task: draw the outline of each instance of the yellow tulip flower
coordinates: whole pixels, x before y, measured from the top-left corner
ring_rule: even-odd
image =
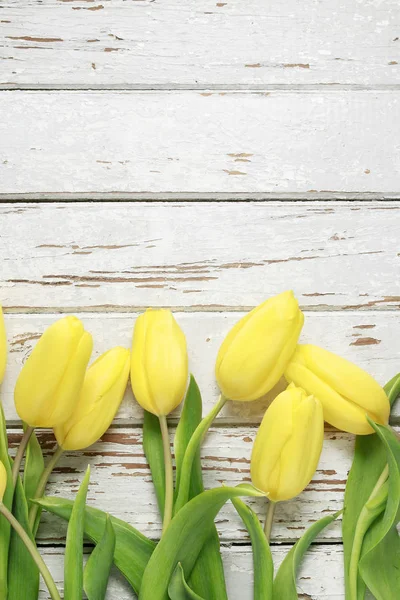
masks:
[[[325,421],[337,428],[354,434],[363,435],[374,433],[366,418],[366,413],[374,421],[381,424],[387,424],[390,411],[390,405],[386,394],[380,385],[366,372],[349,361],[317,346],[311,345],[299,345],[285,372],[285,378],[289,381],[304,388],[308,393],[313,394],[322,402]]]
[[[179,405],[184,396],[188,378],[188,360],[185,336],[173,316],[170,310],[161,309],[157,310],[147,309],[136,321],[133,337],[131,360],[131,382],[134,395],[139,404],[146,410],[158,416],[166,416]]]
[[[130,364],[130,351],[121,347],[115,347],[99,357],[87,370],[80,394],[79,400],[73,413],[67,421],[53,429],[59,446],[66,450],[78,450],[86,448],[96,442],[107,430],[113,420],[123,398],[129,376]]]
[[[272,502],[288,500],[298,495],[310,482],[317,467],[323,444],[324,423],[322,407],[319,401],[312,396],[307,396],[303,389],[290,385],[285,391],[278,395],[266,412],[256,436],[251,457],[251,477],[254,486],[265,493]]]
[[[2,383],[4,376],[6,367],[7,355],[7,340],[5,327],[3,313],[1,305],[0,306],[0,384]]]
[[[7,485],[7,472],[3,462],[0,461],[0,502],[2,502],[5,492]]]
[[[219,386],[224,396],[232,400],[243,401],[252,401],[264,395],[274,387],[281,377],[295,349],[305,319],[291,290],[269,299],[251,311],[236,324],[227,335],[220,348],[216,363],[216,378]]]
[[[92,349],[92,336],[84,330],[83,324],[77,317],[67,316],[53,323],[42,335],[23,367],[17,380],[14,396],[16,408],[20,418],[32,427],[54,427],[66,421],[74,411],[79,395]]]

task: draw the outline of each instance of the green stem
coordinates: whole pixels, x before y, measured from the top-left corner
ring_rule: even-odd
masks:
[[[174,510],[175,514],[187,503],[189,496],[190,485],[192,469],[193,464],[196,454],[200,447],[201,443],[214,420],[221,410],[227,401],[227,398],[221,394],[217,403],[206,417],[204,417],[195,430],[186,449],[182,465],[178,494],[176,500]]]
[[[159,416],[160,427],[162,436],[165,471],[165,501],[162,533],[164,534],[172,518],[173,502],[173,495],[174,491],[173,484],[173,468],[171,450],[168,427],[166,417],[165,415]]]
[[[15,457],[13,464],[12,471],[12,475],[13,485],[15,489],[15,487],[19,472],[21,463],[31,436],[34,430],[32,427],[28,426],[25,431],[23,435]]]
[[[269,500],[267,506],[266,517],[264,527],[264,531],[266,538],[269,543],[270,540],[272,527],[275,510],[276,506],[276,502]]]
[[[26,547],[37,566],[48,588],[52,600],[62,600],[51,574],[36,547],[34,543],[18,521],[15,518],[9,510],[0,502],[0,512],[9,522],[19,536]],[[21,577],[25,576],[22,572]]]
[[[45,469],[43,471],[36,490],[34,496],[35,499],[40,498],[44,495],[45,489],[49,478],[54,468],[58,462],[63,452],[63,448],[57,445],[53,455]],[[37,514],[39,510],[39,506],[35,504],[30,507],[29,513],[29,525],[32,532],[33,530],[36,519]]]
[[[366,505],[376,497],[383,484],[386,482],[389,474],[389,467],[386,465],[379,478],[366,503],[363,507],[360,513],[355,530],[349,566],[349,600],[357,600],[358,568],[364,538],[366,531],[370,524],[371,520],[371,515]]]

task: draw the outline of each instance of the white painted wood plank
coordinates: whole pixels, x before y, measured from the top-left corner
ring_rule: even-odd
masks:
[[[0,300],[6,308],[19,311],[38,309],[52,312],[54,308],[68,310],[131,310],[148,305],[171,306],[202,310],[255,305],[277,292],[293,287],[302,306],[324,309],[352,308],[371,309],[398,308],[400,304],[399,254],[400,202],[378,203],[283,202],[285,203],[152,203],[0,204]]]
[[[48,494],[74,499],[88,464],[91,464],[91,480],[88,496],[88,504],[112,514],[128,522],[153,539],[159,539],[161,525],[150,473],[142,448],[142,428],[117,428],[109,431],[100,442],[81,452],[67,452],[52,475],[47,490]],[[352,462],[354,443],[354,435],[331,430],[326,432],[323,452],[316,472],[311,483],[301,495],[296,499],[277,505],[272,538],[277,542],[290,542],[298,539],[309,525],[325,515],[334,513],[342,508],[346,478]],[[202,450],[204,484],[207,489],[224,485],[233,486],[250,481],[250,459],[256,427],[212,428],[206,437]],[[228,502],[215,519],[223,541],[248,542],[248,534],[232,505]],[[63,541],[66,529],[65,522],[51,514],[43,513],[42,523],[37,536],[41,543],[59,543]],[[322,532],[319,539],[341,541],[341,524],[338,522]],[[266,504],[264,498],[246,499],[260,517],[264,518]],[[47,459],[54,446],[54,436],[49,433],[40,435]],[[20,431],[10,430],[10,439],[13,444],[20,439]]]
[[[313,545],[305,556],[297,580],[297,588],[300,600],[343,600],[344,594],[343,559],[343,552],[340,544]],[[247,547],[222,547],[222,553],[224,564],[229,600],[253,600],[253,569],[251,549]],[[42,549],[42,554],[51,571],[60,590],[62,590],[63,578],[63,549],[50,548]],[[107,600],[131,600],[135,597],[128,585],[120,574],[115,569],[109,584]],[[273,547],[273,557],[277,569],[289,550],[286,545],[282,547]],[[49,599],[48,593],[42,581],[41,588],[40,600]]]
[[[353,361],[371,373],[382,385],[400,371],[400,321],[397,312],[328,312],[317,313],[308,311],[300,341],[316,343]],[[219,346],[229,330],[243,313],[206,313],[177,313],[176,317],[187,337],[191,370],[198,380],[203,397],[204,414],[209,411],[217,400],[218,392],[214,378],[214,365]],[[14,315],[6,315],[6,324],[10,345],[9,362],[2,388],[2,398],[7,419],[13,423],[17,418],[13,401],[13,389],[21,366],[44,329],[60,315]],[[94,357],[115,345],[130,347],[133,326],[137,313],[127,314],[84,314],[80,315],[86,327],[94,336]],[[267,405],[284,386],[282,381],[264,400],[248,403],[230,402],[224,407],[220,418],[222,422],[233,424],[259,423]],[[116,420],[118,424],[142,423],[142,411],[134,401],[129,388]],[[397,418],[400,412],[400,401],[393,414]]]
[[[323,90],[314,92],[275,91],[250,93],[242,92],[0,92],[0,112],[8,117],[0,121],[1,158],[0,165],[0,194],[107,192],[156,193],[160,192],[215,193],[272,193],[365,192],[394,193],[400,188],[400,106],[399,93],[392,91],[346,91]]]
[[[187,0],[184,5],[174,0],[164,2],[111,0],[61,2],[54,0],[16,0],[6,2],[1,13],[1,49],[4,60],[1,83],[11,85],[74,85],[78,86],[115,85],[173,85],[199,86],[228,84],[235,85],[339,83],[368,85],[400,83],[398,28],[400,10],[396,0],[374,1],[341,0],[320,2],[291,0],[283,5],[279,0],[272,0],[267,3],[260,0],[217,2],[213,0]]]

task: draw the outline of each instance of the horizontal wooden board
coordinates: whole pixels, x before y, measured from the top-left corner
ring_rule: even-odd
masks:
[[[300,600],[344,600],[343,554],[341,546],[335,544],[313,545],[306,555],[300,569],[297,581],[297,587]],[[252,558],[251,549],[247,547],[222,547],[222,553],[224,564],[229,600],[253,600]],[[63,549],[57,548],[42,549],[42,554],[51,571],[60,590],[62,590],[63,580]],[[131,600],[135,597],[132,591],[121,575],[115,570],[112,574],[108,589],[107,600]],[[273,555],[276,568],[280,565],[289,549],[286,545],[281,547],[273,547]],[[41,588],[40,600],[48,599],[48,593],[42,581]]]
[[[142,448],[142,430],[138,428],[113,428],[103,437],[103,441],[82,452],[67,452],[52,475],[47,490],[47,494],[74,499],[88,464],[91,465],[91,482],[88,494],[88,504],[106,511],[128,522],[153,539],[157,539],[160,534],[160,520],[150,473]],[[352,460],[355,436],[332,430],[326,432],[323,451],[317,470],[311,483],[297,499],[278,504],[276,511],[273,539],[277,542],[290,542],[298,539],[310,524],[325,515],[334,513],[342,508],[346,479]],[[250,460],[253,442],[256,431],[256,427],[218,427],[211,430],[206,438],[202,448],[204,483],[207,489],[224,485],[233,486],[250,481]],[[232,505],[228,502],[215,519],[223,541],[248,542],[248,534]],[[43,543],[61,543],[65,534],[65,522],[45,512],[37,538]],[[319,539],[341,541],[341,528],[339,520],[319,535]],[[262,498],[247,500],[249,504],[263,520],[267,502]],[[54,440],[52,433],[41,434],[41,440],[47,456],[53,450]],[[10,430],[10,439],[13,444],[20,439],[20,432]]]
[[[348,358],[368,370],[382,385],[400,371],[400,322],[397,312],[385,312],[307,313],[301,341],[316,343]],[[217,400],[218,392],[214,377],[214,365],[219,346],[229,330],[243,313],[206,313],[177,313],[176,317],[187,337],[191,370],[198,380],[203,395],[204,413],[208,412]],[[2,395],[7,420],[12,424],[17,417],[13,402],[13,389],[21,366],[41,334],[59,315],[12,315],[6,315],[6,324],[9,341],[9,363],[2,389]],[[86,327],[94,336],[94,357],[115,345],[130,346],[133,326],[137,313],[131,314],[86,314],[80,315]],[[228,402],[221,414],[221,422],[233,424],[259,423],[267,405],[279,390],[283,390],[283,381],[265,399],[255,402]],[[142,411],[134,401],[129,387],[116,421],[120,424],[142,423]],[[398,418],[400,411],[400,401],[394,411],[394,419]]]
[[[175,0],[165,2],[109,0],[79,0],[65,1],[15,0],[6,2],[1,12],[1,48],[3,60],[1,84],[11,86],[27,85],[48,86],[60,85],[91,86],[179,86],[293,84],[339,83],[369,85],[399,83],[398,26],[400,14],[397,0],[373,1],[341,0],[320,2],[291,0],[283,6],[279,0],[272,0],[268,3],[257,0],[226,2],[188,0],[184,6]]]
[[[399,236],[400,202],[381,203],[279,202],[193,203],[120,203],[0,204],[0,301],[7,309],[19,311],[44,310],[97,310],[122,311],[150,305],[179,307],[192,310],[204,310],[255,306],[268,296],[293,287],[303,307],[322,309],[398,309],[400,305],[400,279],[395,275],[400,269]]]
[[[384,195],[398,192],[400,180],[399,140],[400,128],[400,99],[397,91],[337,91],[325,89],[311,92],[281,91],[241,92],[81,92],[19,92],[0,92],[0,112],[6,116],[0,123],[1,156],[0,167],[0,194],[57,193],[179,193],[231,193],[300,194],[372,192]]]

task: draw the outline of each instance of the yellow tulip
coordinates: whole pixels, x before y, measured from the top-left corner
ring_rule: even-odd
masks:
[[[32,427],[54,427],[66,421],[74,411],[79,395],[92,349],[92,336],[84,330],[82,322],[74,316],[67,316],[53,323],[42,335],[22,369],[17,381],[14,395],[16,408],[20,418]]]
[[[323,440],[324,424],[322,407],[319,401],[312,396],[307,396],[303,389],[290,386],[286,390],[277,396],[265,414],[255,440],[251,460],[251,474],[253,485],[265,493],[272,502],[288,500],[296,496],[308,485],[317,467],[322,448]]]
[[[54,428],[55,435],[58,443],[64,450],[80,450],[93,444],[105,433],[113,420],[123,398],[129,376],[130,364],[130,351],[121,347],[115,347],[102,355],[90,366],[86,373],[78,402],[74,411],[67,421]]]
[[[0,502],[2,502],[5,492],[7,485],[7,472],[3,463],[3,462],[0,461]]]
[[[2,383],[4,376],[6,367],[7,355],[7,342],[6,333],[3,314],[1,304],[0,306],[0,384]]]
[[[252,401],[264,395],[274,387],[281,377],[295,349],[305,319],[291,290],[269,299],[251,311],[233,327],[221,345],[216,362],[216,378],[219,386],[224,396],[232,400],[243,401]]]
[[[185,336],[170,311],[163,309],[156,310],[147,309],[145,313],[139,316],[136,322],[133,336],[131,362],[131,381],[133,392],[139,404],[146,410],[158,416],[165,416],[178,406],[184,396],[187,384],[188,374],[188,360]]]
[[[299,345],[285,372],[285,378],[289,381],[301,386],[309,393],[315,395],[323,405],[324,417],[327,422],[339,429],[356,434],[363,435],[374,433],[367,421],[366,414],[377,423],[384,424],[388,422],[390,407],[388,399],[383,389],[369,374],[349,361],[314,345]]]

